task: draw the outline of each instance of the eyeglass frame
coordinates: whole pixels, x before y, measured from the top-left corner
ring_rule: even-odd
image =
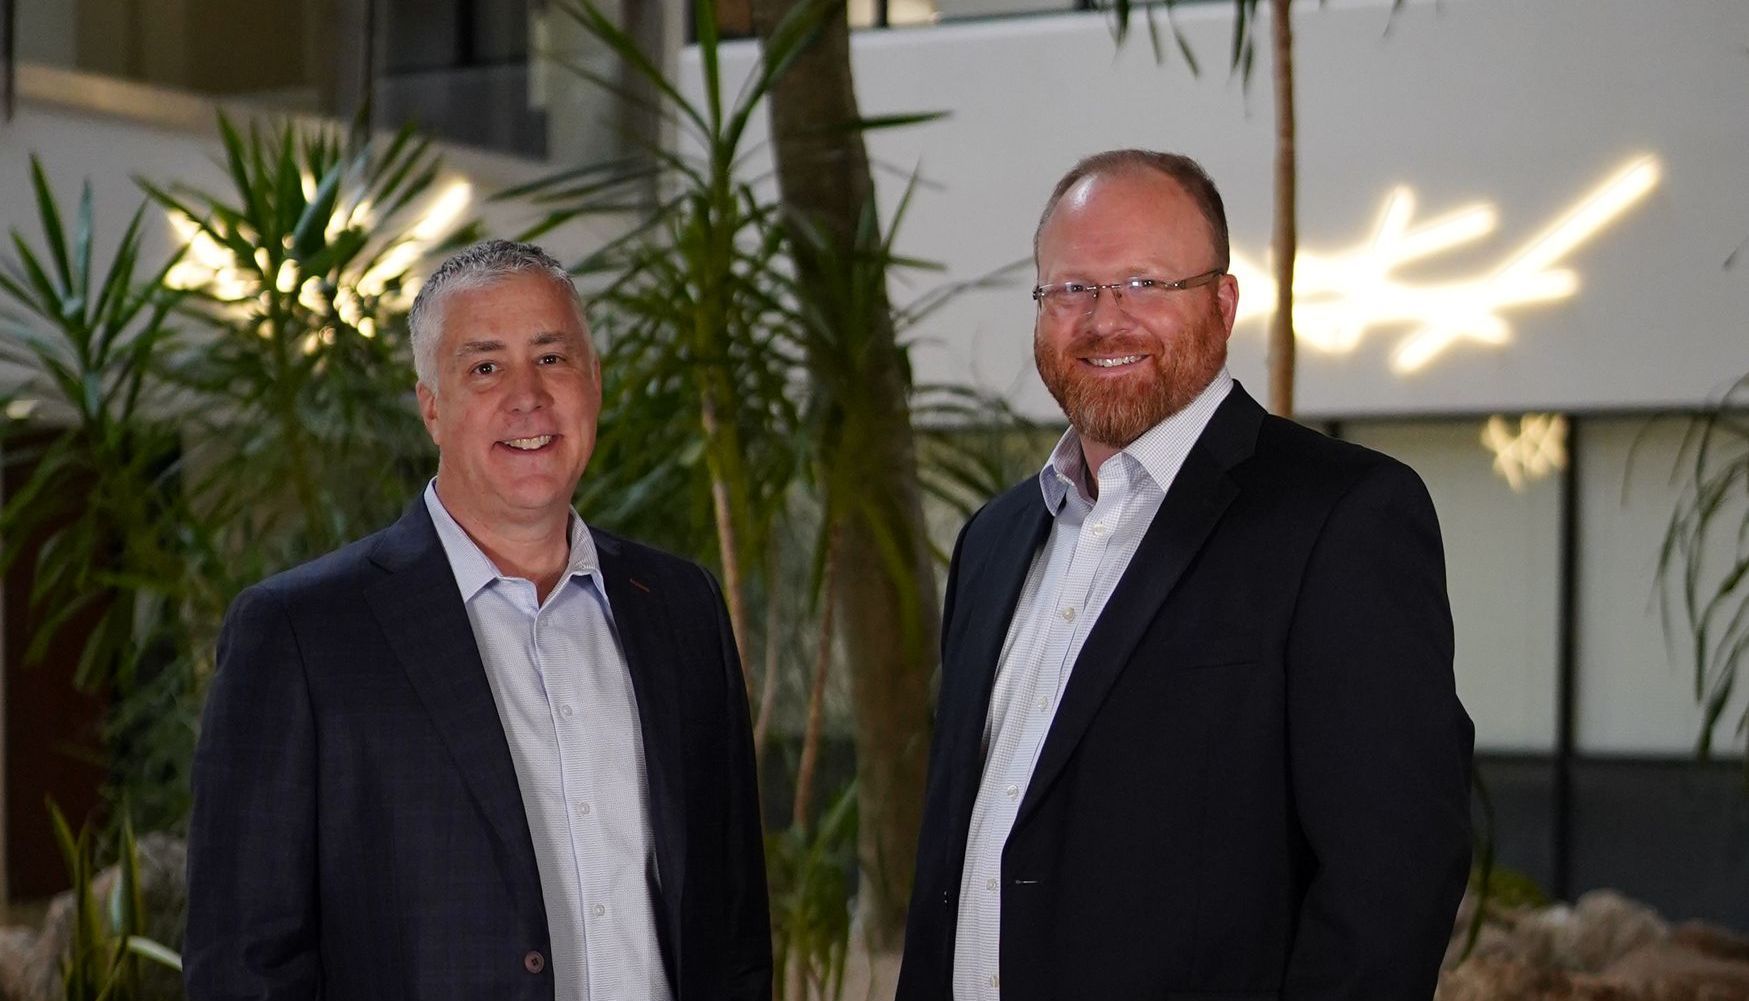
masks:
[[[1143,276],[1135,276],[1109,283],[1062,282],[1035,286],[1032,290],[1032,297],[1040,310],[1046,307],[1045,296],[1055,289],[1070,285],[1076,285],[1092,292],[1090,307],[1096,307],[1100,291],[1109,289],[1121,296],[1125,289],[1138,282],[1149,282],[1162,291],[1172,291],[1200,287],[1210,284],[1229,273],[1226,267],[1214,269],[1182,279],[1171,281]]]

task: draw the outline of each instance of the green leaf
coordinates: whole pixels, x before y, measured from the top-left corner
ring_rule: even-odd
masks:
[[[40,161],[35,155],[31,156],[31,178],[44,238],[49,249],[59,282],[57,292],[71,291],[72,283],[66,237],[54,195]]]
[[[183,968],[182,958],[177,952],[154,940],[140,935],[134,935],[127,938],[127,948],[132,952],[168,968],[181,972]]]
[[[317,252],[325,237],[326,228],[333,216],[339,193],[342,172],[337,165],[328,171],[321,179],[314,196],[297,219],[292,231],[293,248],[297,257],[306,258]]]

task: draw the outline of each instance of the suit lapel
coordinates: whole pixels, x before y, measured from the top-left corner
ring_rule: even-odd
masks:
[[[1143,636],[1239,490],[1226,471],[1251,451],[1263,412],[1236,383],[1229,397],[1216,412],[1177,473],[1155,517],[1083,645],[1046,738],[1015,821],[1015,828],[1024,823],[1064,768],[1118,676],[1130,662]]]
[[[665,598],[654,575],[640,572],[616,537],[595,530],[594,537],[615,625],[628,665],[640,721],[660,889],[668,935],[675,956],[680,956],[681,904],[685,873],[684,829],[684,777],[677,714],[676,672],[681,668]]]
[[[366,598],[392,648],[478,804],[505,849],[510,881],[524,905],[543,915],[538,871],[514,765],[474,635],[449,564],[422,497],[380,540],[370,558],[390,574],[366,590]]]

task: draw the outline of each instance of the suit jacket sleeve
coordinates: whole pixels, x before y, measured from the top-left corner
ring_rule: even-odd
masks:
[[[731,815],[727,823],[728,839],[724,857],[729,926],[725,931],[728,1001],[769,1001],[772,995],[772,950],[762,828],[746,686],[724,600],[716,581],[706,572],[717,629],[721,661],[725,670],[726,707],[730,748],[725,763]]]
[[[186,989],[191,1001],[310,999],[321,992],[317,895],[315,738],[313,716],[296,637],[280,596],[257,586],[241,593],[228,612],[218,645],[218,669],[209,692],[193,766],[193,806],[188,851],[188,918],[184,952]]]
[[[1290,628],[1287,655],[1289,749],[1294,803],[1313,863],[1282,996],[1293,1000],[1430,998],[1469,866],[1468,776],[1474,731],[1454,693],[1452,630],[1437,521],[1425,488],[1409,468],[1393,463],[1369,469],[1335,505],[1313,549]]]

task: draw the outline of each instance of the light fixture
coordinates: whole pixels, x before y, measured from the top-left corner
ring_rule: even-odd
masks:
[[[1567,426],[1565,418],[1558,414],[1526,414],[1519,417],[1517,429],[1502,415],[1491,416],[1484,425],[1480,441],[1494,454],[1493,467],[1515,492],[1521,492],[1530,482],[1565,468],[1567,462],[1566,443]]]
[[[1495,206],[1480,201],[1426,222],[1413,223],[1417,202],[1411,189],[1401,186],[1389,194],[1370,235],[1352,248],[1328,252],[1305,248],[1296,255],[1294,320],[1297,340],[1313,349],[1337,355],[1354,351],[1370,332],[1402,331],[1391,353],[1391,368],[1405,374],[1419,371],[1460,341],[1499,346],[1511,341],[1512,329],[1503,313],[1519,307],[1569,298],[1579,290],[1579,274],[1561,264],[1566,257],[1609,225],[1656,186],[1662,171],[1656,157],[1642,155],[1622,167],[1495,266],[1469,277],[1421,281],[1401,277],[1399,269],[1486,237],[1499,223]],[[1244,289],[1237,322],[1267,318],[1274,310],[1275,284],[1269,272],[1235,253],[1230,267]]]

